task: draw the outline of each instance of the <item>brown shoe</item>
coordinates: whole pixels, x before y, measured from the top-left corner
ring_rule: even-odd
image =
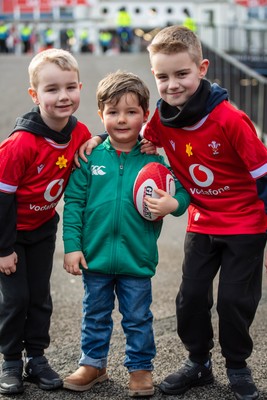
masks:
[[[106,368],[100,369],[91,366],[85,365],[80,367],[72,374],[64,379],[63,383],[63,387],[70,390],[77,391],[84,391],[88,390],[97,383],[101,383],[108,379],[108,376],[106,372]]]
[[[152,372],[147,370],[139,370],[130,373],[129,392],[129,396],[134,397],[152,396],[154,393],[154,389],[152,377]]]

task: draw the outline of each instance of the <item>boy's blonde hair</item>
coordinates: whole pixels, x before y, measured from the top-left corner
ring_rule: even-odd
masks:
[[[142,108],[145,114],[149,108],[149,103],[150,93],[148,88],[142,80],[136,75],[132,73],[118,70],[118,71],[109,74],[99,82],[96,93],[98,107],[101,112],[103,112],[106,103],[113,103],[116,105],[124,94],[131,93],[136,94],[139,100],[139,104]]]
[[[44,64],[49,63],[53,63],[57,65],[61,70],[66,71],[73,71],[77,72],[78,80],[80,80],[78,63],[71,53],[65,50],[61,49],[51,48],[53,49],[49,49],[42,51],[34,56],[29,65],[28,70],[31,88],[37,89],[39,81],[38,79],[40,71]]]
[[[199,66],[203,58],[201,42],[197,35],[189,29],[183,26],[178,26],[176,25],[174,26],[167,27],[158,32],[147,49],[149,53],[150,59],[157,53],[162,53],[168,55],[176,53],[187,52],[190,56],[193,61]]]

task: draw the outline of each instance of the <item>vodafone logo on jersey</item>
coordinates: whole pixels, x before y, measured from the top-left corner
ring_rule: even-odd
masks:
[[[54,201],[62,194],[63,190],[64,179],[56,179],[49,183],[45,191],[44,196],[45,200],[49,202],[53,202]]]
[[[214,180],[214,176],[212,171],[208,168],[200,164],[192,164],[189,168],[189,172],[194,183],[201,187],[207,187],[211,185],[212,184]]]
[[[197,188],[190,187],[190,191],[192,196],[204,195],[205,196],[220,196],[229,191],[230,187],[227,185],[223,187],[213,188],[209,188],[214,182],[214,175],[212,171],[208,168],[200,164],[192,164],[189,168],[189,172],[193,182],[199,187]]]

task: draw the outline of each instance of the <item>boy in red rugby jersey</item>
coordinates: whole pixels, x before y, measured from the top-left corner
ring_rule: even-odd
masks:
[[[202,386],[213,382],[211,351],[214,345],[211,318],[211,309],[213,305],[213,281],[219,271],[217,306],[219,321],[219,339],[231,390],[237,400],[256,400],[259,394],[246,361],[252,353],[253,343],[249,330],[254,318],[261,295],[262,274],[267,222],[265,207],[267,203],[267,149],[259,139],[252,123],[246,114],[229,103],[227,91],[216,84],[211,84],[205,77],[208,71],[209,61],[203,58],[200,40],[194,32],[182,26],[172,26],[163,29],[155,36],[148,48],[152,70],[160,97],[155,113],[145,128],[144,137],[164,149],[174,173],[191,196],[191,203],[189,207],[182,280],[176,300],[178,334],[189,354],[184,366],[165,378],[159,387],[165,394],[181,395],[194,386]]]
[[[48,390],[56,389],[62,386],[62,381],[58,374],[50,367],[44,353],[50,342],[49,330],[52,311],[52,303],[50,291],[50,281],[56,237],[57,225],[59,220],[56,207],[63,193],[72,169],[75,152],[91,135],[86,126],[80,122],[72,115],[79,107],[81,86],[77,61],[69,52],[59,49],[50,49],[37,54],[31,61],[29,67],[30,87],[28,91],[35,105],[34,109],[16,120],[16,124],[12,134],[0,144],[0,322],[0,349],[4,359],[0,381],[0,394],[15,394],[23,392],[23,362],[22,355],[25,350],[26,360],[24,379],[38,384],[41,389]]]

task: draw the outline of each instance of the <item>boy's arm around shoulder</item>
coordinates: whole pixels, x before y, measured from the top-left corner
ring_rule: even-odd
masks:
[[[161,123],[159,116],[158,110],[156,109],[151,119],[143,126],[140,134],[142,138],[144,138],[154,144],[155,147],[157,147],[161,148],[162,146],[159,133],[162,126]]]
[[[83,161],[87,162],[87,158],[86,156],[91,154],[92,150],[96,147],[103,142],[102,138],[99,134],[99,136],[92,136],[91,138],[81,145],[77,153],[75,154],[74,161],[76,167],[80,168],[81,164],[80,163],[80,159],[84,160]]]

